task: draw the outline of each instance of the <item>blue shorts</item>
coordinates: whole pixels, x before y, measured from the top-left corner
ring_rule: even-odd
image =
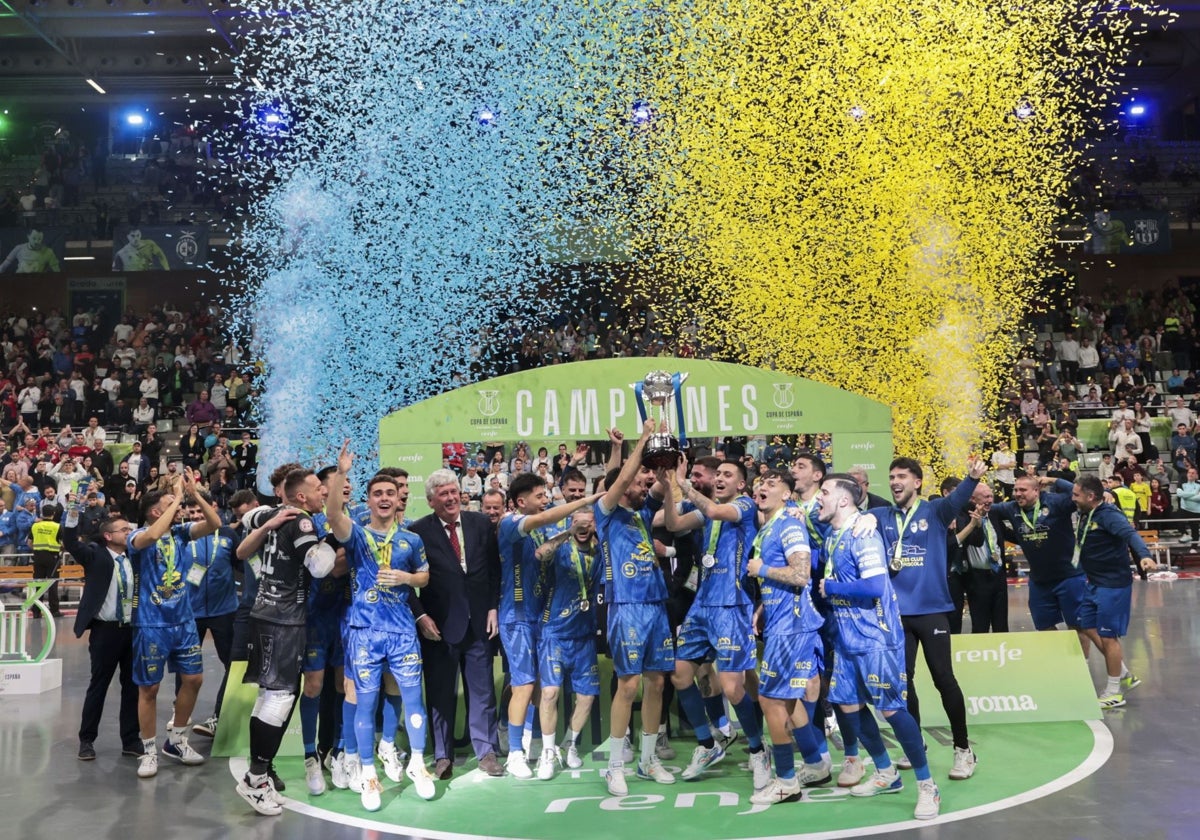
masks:
[[[172,673],[194,675],[203,673],[203,666],[200,642],[194,622],[166,627],[135,627],[133,634],[133,682],[138,685],[158,685],[163,679],[168,665]]]
[[[327,666],[342,667],[344,659],[340,616],[335,612],[309,612],[306,628],[306,645],[303,669],[306,672],[323,672]]]
[[[676,659],[697,662],[716,662],[719,671],[725,673],[752,670],[756,667],[755,656],[755,637],[752,631],[752,607],[692,605],[676,637]]]
[[[372,628],[352,628],[346,640],[346,653],[352,664],[348,665],[357,692],[376,692],[380,690],[384,665],[388,668],[401,688],[420,687],[422,682],[422,660],[419,643],[415,631],[385,631]]]
[[[829,690],[829,701],[838,705],[856,705],[867,703],[884,712],[907,709],[907,676],[905,672],[905,652],[903,647],[853,654],[837,650]]]
[[[1052,584],[1029,581],[1028,605],[1035,629],[1040,631],[1054,628],[1061,622],[1071,629],[1077,627],[1079,611],[1086,593],[1086,575],[1077,575]]]
[[[821,653],[822,643],[817,631],[806,633],[768,636],[764,646],[759,672],[759,693],[768,698],[786,700],[803,698],[812,679],[820,674],[823,666]]]
[[[1120,638],[1126,634],[1130,618],[1132,585],[1116,588],[1099,586],[1086,582],[1084,597],[1079,609],[1078,624],[1079,629],[1095,629],[1098,635],[1105,638]]]
[[[539,682],[542,687],[562,687],[564,677],[569,677],[574,694],[593,696],[599,695],[599,678],[595,636],[578,639],[560,638],[542,635],[538,641],[539,663]]]
[[[674,639],[671,632],[664,603],[620,603],[610,604],[608,618],[608,641],[615,674],[619,676],[639,675],[647,671],[669,673],[674,671],[675,653]]]
[[[521,622],[501,624],[499,634],[508,664],[511,685],[520,686],[531,685],[537,682],[537,625]]]

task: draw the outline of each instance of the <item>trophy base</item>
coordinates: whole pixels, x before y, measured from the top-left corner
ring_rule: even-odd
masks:
[[[683,456],[677,437],[672,435],[659,433],[652,435],[648,441],[641,460],[643,466],[651,470],[664,469],[675,469]]]

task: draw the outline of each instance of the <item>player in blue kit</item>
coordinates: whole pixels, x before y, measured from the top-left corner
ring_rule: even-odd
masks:
[[[172,724],[163,753],[189,766],[203,763],[203,757],[187,744],[186,727],[202,682],[202,657],[187,585],[193,578],[192,555],[186,550],[189,542],[215,533],[220,526],[220,517],[199,493],[191,475],[186,471],[172,482],[170,491],[149,491],[141,502],[143,526],[128,535],[127,550],[135,578],[132,611],[133,639],[133,681],[139,686],[138,715],[144,751],[137,772],[140,779],[156,776],[158,763],[155,714],[158,690],[167,666],[181,675]],[[175,525],[179,508],[185,497],[196,499],[205,521]]]
[[[352,599],[348,614],[349,633],[346,638],[347,667],[351,668],[357,699],[355,730],[361,765],[362,805],[368,812],[380,809],[382,789],[374,764],[375,713],[385,665],[397,680],[406,712],[405,724],[412,753],[405,771],[422,799],[432,799],[436,792],[432,777],[425,766],[426,717],[422,692],[421,651],[408,598],[411,590],[428,584],[429,572],[423,544],[419,536],[401,528],[396,518],[399,490],[392,476],[376,475],[367,484],[367,501],[371,519],[365,527],[351,520],[339,503],[327,506],[327,525],[344,549],[351,573]],[[329,495],[340,501],[344,483],[354,463],[347,439],[339,454],[336,472],[330,477]]]
[[[685,498],[679,505],[667,504],[664,508],[666,528],[677,534],[700,530],[702,551],[695,598],[677,634],[675,668],[672,677],[681,705],[695,731],[698,744],[681,778],[693,781],[725,757],[725,750],[712,736],[703,699],[695,681],[701,663],[716,661],[722,691],[733,707],[748,740],[755,791],[765,787],[770,779],[770,764],[762,743],[762,731],[754,707],[754,700],[746,691],[745,672],[756,668],[756,643],[752,625],[753,603],[746,591],[747,559],[757,528],[758,511],[752,499],[744,494],[746,476],[743,463],[729,459],[718,465],[713,483],[713,498],[709,498],[685,479],[679,482]],[[673,499],[677,479],[674,471],[661,470],[657,482],[666,485]]]
[[[949,592],[947,547],[949,526],[966,508],[988,466],[980,459],[970,459],[968,476],[946,497],[926,501],[920,497],[924,471],[915,459],[900,457],[889,465],[889,484],[895,504],[868,511],[877,520],[884,543],[903,622],[905,645],[905,671],[908,675],[908,709],[913,718],[920,722],[919,704],[913,681],[917,649],[920,645],[933,682],[940,695],[951,728],[955,758],[948,778],[958,781],[972,777],[977,760],[969,743],[964,696],[953,672],[948,615],[954,606]],[[899,766],[907,770],[907,761]]]
[[[668,594],[664,575],[656,557],[650,533],[655,512],[660,508],[665,490],[655,482],[653,474],[641,465],[642,452],[657,423],[648,418],[628,460],[618,469],[611,469],[606,477],[605,493],[597,504],[596,521],[605,568],[606,598],[609,606],[608,639],[617,685],[611,706],[608,768],[603,773],[609,792],[615,796],[627,796],[623,747],[640,681],[642,688],[642,723],[641,754],[636,773],[639,778],[651,779],[661,784],[674,784],[675,777],[663,767],[656,753],[665,674],[674,671],[674,642],[666,612]]]
[[[919,781],[915,819],[934,819],[940,811],[940,794],[930,772],[919,725],[906,708],[905,644],[897,595],[890,582],[884,544],[876,532],[858,536],[852,531],[860,516],[858,505],[863,491],[849,474],[828,474],[820,489],[820,518],[833,528],[825,540],[826,568],[818,587],[831,604],[838,626],[836,659],[828,699],[843,708],[843,725],[851,728],[847,735],[863,742],[877,767],[872,777],[850,788],[850,794],[863,797],[898,792],[904,787],[900,776],[887,754],[871,705],[878,709],[890,723]]]
[[[561,522],[577,511],[599,498],[599,493],[548,509],[549,497],[545,480],[531,473],[521,473],[513,478],[508,490],[508,497],[514,511],[502,517],[498,527],[498,543],[501,565],[501,579],[498,615],[501,642],[508,660],[512,691],[508,706],[509,753],[505,765],[508,772],[518,779],[533,778],[522,743],[529,706],[532,701],[538,672],[538,628],[541,620],[540,567],[535,551],[547,538],[540,530]],[[563,544],[568,534],[564,531],[558,544]]]
[[[820,629],[824,621],[811,599],[812,555],[806,524],[786,512],[794,487],[790,474],[772,470],[763,475],[756,492],[756,506],[765,521],[754,540],[747,571],[760,579],[764,645],[759,676],[759,700],[772,739],[775,773],[751,797],[752,803],[768,805],[798,800],[803,786],[824,784],[831,779],[831,761],[823,756],[809,717],[819,695],[822,664]],[[798,746],[805,763],[800,773],[796,773],[794,752]]]
[[[1074,532],[1073,561],[1082,567],[1087,577],[1086,591],[1079,613],[1079,626],[1104,655],[1108,680],[1098,699],[1103,709],[1117,708],[1126,704],[1122,688],[1123,653],[1120,639],[1127,631],[1131,609],[1132,575],[1129,562],[1131,550],[1137,557],[1141,571],[1149,571],[1157,567],[1146,545],[1120,508],[1105,502],[1103,484],[1094,476],[1082,476],[1075,482],[1072,496],[1078,511]]]
[[[600,692],[596,642],[596,623],[593,602],[603,583],[604,569],[595,538],[595,516],[591,507],[583,507],[573,513],[569,530],[539,546],[534,553],[543,564],[542,581],[544,606],[538,638],[540,705],[543,746],[537,769],[538,779],[552,779],[559,760],[555,742],[557,731],[559,693],[565,679],[569,679],[575,694],[575,701],[565,738],[567,767],[574,769],[582,767],[577,741],[589,717],[593,702]]]

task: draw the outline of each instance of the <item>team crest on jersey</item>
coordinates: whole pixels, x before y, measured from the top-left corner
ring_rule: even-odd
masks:
[[[919,526],[920,531],[923,532],[927,531],[929,526],[928,521],[924,519],[920,521]]]
[[[917,534],[919,530],[918,523],[913,523],[910,527],[910,532],[913,534]]]
[[[303,517],[299,520],[298,527],[301,532],[309,533],[313,532],[314,528],[312,521],[308,517]]]

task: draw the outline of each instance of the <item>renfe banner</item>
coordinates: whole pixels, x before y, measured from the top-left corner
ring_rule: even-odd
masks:
[[[632,439],[638,435],[641,425],[633,386],[653,370],[688,374],[680,390],[684,425],[689,439],[785,435],[831,435],[831,450],[825,454],[839,471],[862,465],[875,487],[886,486],[886,471],[892,456],[890,408],[885,404],[823,384],[777,372],[733,364],[687,359],[657,357],[606,359],[547,366],[465,386],[385,416],[380,422],[380,465],[404,467],[410,474],[410,517],[424,513],[423,477],[441,465],[443,443],[544,443],[553,451],[559,442],[573,450],[577,442],[607,440],[606,429],[616,426]]]
[[[964,694],[969,724],[1016,723],[1085,720],[1099,720],[1102,716],[1086,661],[1082,654],[1076,632],[1034,632],[955,635],[951,637],[954,673]],[[928,673],[918,658],[916,684],[923,701],[921,705],[922,726],[944,726],[949,724]]]

